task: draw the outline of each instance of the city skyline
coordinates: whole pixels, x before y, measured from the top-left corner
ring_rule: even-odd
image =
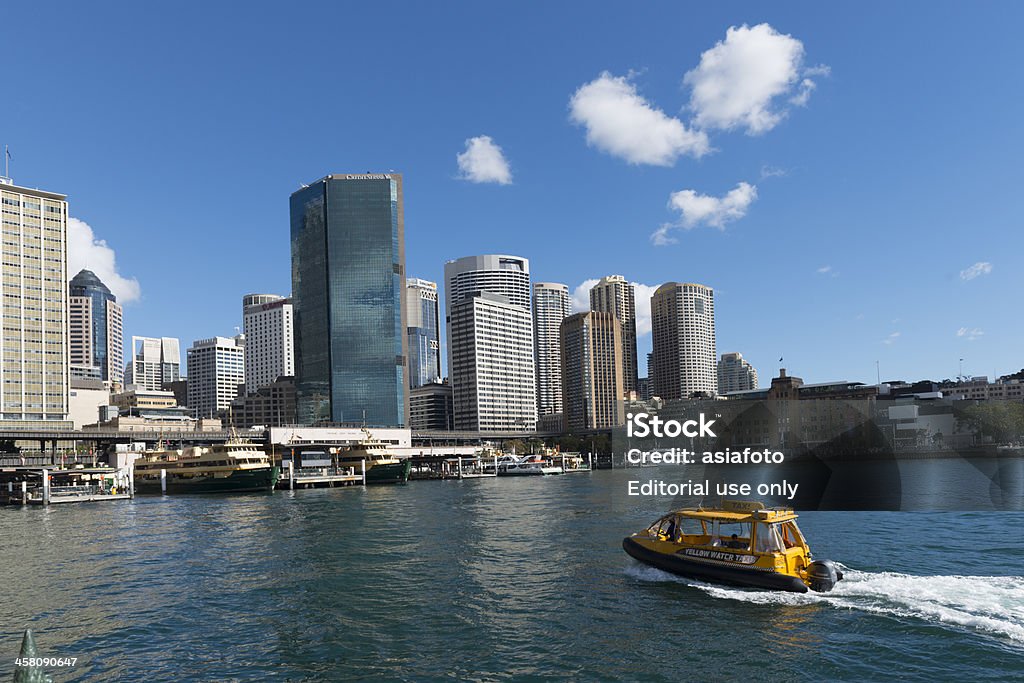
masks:
[[[660,4],[636,9],[614,25],[597,21],[567,48],[562,39],[572,11],[552,7],[548,29],[496,9],[477,9],[438,27],[440,37],[471,36],[460,48],[483,52],[475,66],[453,59],[455,48],[442,47],[417,65],[413,75],[435,68],[456,84],[432,91],[397,70],[386,88],[353,72],[342,75],[352,98],[383,98],[366,113],[345,110],[331,136],[295,130],[293,115],[259,98],[265,84],[301,88],[320,70],[297,75],[289,59],[255,53],[251,63],[230,63],[231,81],[213,76],[182,80],[199,63],[228,64],[201,39],[229,19],[226,10],[212,10],[207,27],[196,27],[197,53],[179,64],[163,57],[176,24],[139,31],[123,49],[153,50],[141,83],[134,65],[110,55],[82,55],[73,39],[38,48],[19,35],[10,36],[11,48],[37,69],[66,71],[71,100],[97,90],[93,103],[70,119],[33,107],[42,87],[23,74],[12,74],[17,93],[0,114],[0,142],[11,145],[13,181],[69,195],[69,275],[89,266],[125,306],[125,335],[152,334],[190,340],[230,334],[240,322],[236,298],[249,291],[289,292],[286,196],[310,178],[341,168],[397,170],[406,175],[408,274],[440,283],[444,261],[469,253],[517,253],[531,260],[536,280],[566,282],[573,293],[587,281],[615,272],[652,290],[665,281],[696,281],[716,289],[719,352],[740,351],[765,378],[776,373],[780,356],[793,371],[811,380],[943,379],[962,374],[996,376],[1021,368],[1015,345],[1024,324],[1005,313],[1006,293],[1020,288],[1024,276],[1000,255],[1018,249],[1021,238],[1009,228],[1021,209],[1010,152],[1019,141],[1020,101],[1000,94],[1021,48],[1003,34],[1022,11],[1011,4],[978,9],[881,12],[881,8],[705,8],[698,15]],[[695,96],[708,73],[703,57],[766,24],[758,36],[799,53],[801,78],[757,108],[731,119]],[[668,149],[626,147],[590,111],[610,103],[650,112],[670,130],[707,134],[671,137]],[[488,47],[495,34],[468,28],[483,18],[498,19],[512,37],[535,31],[537,53],[514,73]],[[52,26],[57,33],[86,29],[101,39],[120,24],[73,7]],[[394,26],[404,47],[376,64],[388,74],[422,44],[412,27],[430,19],[410,6],[409,25]],[[971,47],[948,55],[936,41],[903,50],[903,36],[954,33]],[[290,40],[288,16],[254,18],[253,38]],[[388,91],[452,105],[425,106],[411,126]],[[237,200],[222,208],[220,180],[235,176],[238,167],[259,169],[234,191]],[[641,304],[648,296],[637,288],[639,359],[651,348]],[[196,282],[165,277],[177,262],[210,276]],[[349,11],[371,26],[379,10],[352,7]],[[368,49],[380,35],[370,29],[353,46]],[[128,77],[141,85],[129,95],[115,90]],[[239,257],[230,263],[216,257],[229,243]],[[173,136],[144,135],[150,127],[168,126]],[[102,261],[115,256],[118,266],[108,278]],[[328,92],[326,106],[344,104],[346,98]],[[251,39],[237,38],[234,48],[252,49]],[[168,199],[188,195],[188,211]],[[458,83],[479,83],[471,97]],[[203,300],[202,311],[180,301]],[[102,263],[77,262],[86,253]],[[948,107],[950,89],[961,105]],[[181,97],[164,98],[165,86]]]

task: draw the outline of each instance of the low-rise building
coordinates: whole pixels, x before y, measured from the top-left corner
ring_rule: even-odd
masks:
[[[230,414],[230,423],[237,429],[245,429],[255,426],[275,427],[296,423],[296,390],[294,377],[283,376],[247,395],[238,397],[231,403]]]
[[[410,423],[413,430],[422,431],[451,431],[454,427],[454,415],[452,386],[447,383],[428,383],[410,390]]]
[[[81,429],[84,425],[93,423],[100,419],[100,409],[110,404],[110,393],[109,384],[97,379],[79,379],[73,377],[70,382],[69,418],[74,429]]]

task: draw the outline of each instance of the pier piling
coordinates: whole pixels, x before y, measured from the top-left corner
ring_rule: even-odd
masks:
[[[166,469],[161,469],[160,474],[161,493],[166,495],[167,490],[166,473]]]

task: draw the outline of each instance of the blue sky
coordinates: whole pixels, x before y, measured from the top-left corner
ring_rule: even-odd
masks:
[[[300,185],[332,172],[401,171],[405,178],[407,274],[441,282],[444,260],[477,253],[509,253],[529,257],[534,280],[579,284],[614,272],[651,287],[670,280],[699,282],[716,288],[718,352],[741,351],[767,381],[780,365],[808,381],[874,381],[877,360],[883,379],[939,379],[964,374],[1001,374],[1024,368],[1020,215],[1024,47],[1017,36],[1024,7],[1014,3],[741,4],[647,3],[408,3],[327,3],[305,7],[229,3],[15,5],[6,9],[0,31],[5,60],[0,142],[10,145],[15,183],[67,193],[71,215],[89,225],[98,248],[79,224],[70,259],[119,273],[125,306],[126,335],[177,336],[183,341],[234,333],[244,292],[289,293],[288,196]],[[479,136],[476,171],[494,182],[471,182],[456,159]],[[509,169],[485,163],[497,145]],[[664,225],[672,243],[656,245],[651,237]],[[651,346],[649,333],[640,338],[641,360]]]

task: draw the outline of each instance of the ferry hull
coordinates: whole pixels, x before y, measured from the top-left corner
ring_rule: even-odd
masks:
[[[411,461],[407,459],[400,462],[391,464],[375,464],[366,471],[366,484],[383,484],[404,483],[408,480],[411,469]]]
[[[167,471],[166,482],[168,494],[229,493],[272,491],[280,476],[280,470],[277,466],[233,471],[229,477],[216,477],[205,475],[190,477],[181,477],[171,470]],[[136,491],[142,493],[161,493],[161,484],[159,476],[144,478],[136,476],[135,485]]]
[[[732,566],[722,563],[712,563],[649,550],[627,536],[623,541],[623,549],[636,560],[670,573],[694,579],[731,585],[803,593],[808,591],[807,585],[799,578],[766,570]]]

